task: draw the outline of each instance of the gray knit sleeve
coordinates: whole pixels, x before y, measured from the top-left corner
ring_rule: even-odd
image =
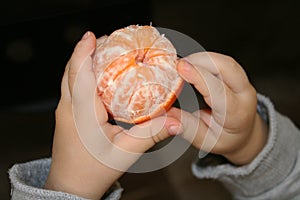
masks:
[[[82,200],[83,198],[77,196],[62,192],[54,191],[43,189],[44,185],[50,169],[51,159],[43,159],[15,165],[9,170],[9,175],[11,182],[11,199],[14,200],[37,200],[35,199],[44,200]],[[115,188],[111,193],[106,196],[105,200],[113,200],[120,199],[122,190],[118,184]]]
[[[272,104],[269,99],[261,95],[258,95],[259,104],[264,105],[268,121],[269,128],[269,132],[267,144],[257,157],[249,164],[244,166],[234,166],[228,163],[224,163],[216,166],[206,165],[206,166],[195,163],[192,166],[192,170],[195,176],[199,178],[204,178],[217,179],[223,183],[232,194],[235,199],[251,199],[255,200],[262,199],[283,200],[300,199],[300,131],[289,119],[276,112]]]

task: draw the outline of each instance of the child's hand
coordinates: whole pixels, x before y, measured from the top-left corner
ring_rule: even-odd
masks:
[[[96,83],[95,76],[92,69],[92,57],[96,44],[96,39],[93,33],[88,32],[77,45],[69,62],[66,67],[61,86],[61,98],[56,111],[56,125],[53,145],[52,162],[50,171],[45,186],[46,189],[61,191],[73,194],[90,199],[99,199],[116,180],[137,160],[140,155],[151,147],[156,143],[166,138],[173,133],[168,133],[167,129],[178,131],[180,127],[180,122],[173,118],[160,117],[131,128],[130,130],[126,130],[116,125],[112,125],[107,122],[108,116],[103,104],[96,93]]]
[[[203,96],[210,109],[205,109],[191,113],[174,108],[168,114],[178,119],[182,116],[182,121],[184,132],[183,136],[195,146],[200,149],[225,156],[228,160],[237,165],[242,165],[247,164],[252,161],[261,150],[266,142],[267,134],[267,129],[265,124],[256,112],[257,99],[255,90],[251,84],[242,68],[236,61],[229,57],[221,54],[204,52],[193,54],[181,60],[178,65],[178,73],[188,82],[194,85],[195,87]],[[196,137],[192,137],[196,131]]]

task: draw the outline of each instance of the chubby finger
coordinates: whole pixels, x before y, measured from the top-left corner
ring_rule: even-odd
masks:
[[[173,135],[176,135],[182,133],[182,128],[181,124],[177,119],[165,116],[161,116],[150,120],[132,127],[128,130],[124,130],[124,131],[115,136],[114,140],[113,140],[116,145],[125,150],[131,152],[139,153],[143,153],[156,144],[164,140]]]
[[[202,142],[205,135],[205,131],[207,127],[199,118],[190,113],[180,109],[176,108],[171,108],[168,112],[168,116],[176,119],[180,121],[182,125],[183,133],[181,134],[184,139],[185,139],[196,146],[200,146]]]
[[[97,94],[97,86],[94,72],[92,68],[92,59],[91,54],[94,50],[96,41],[95,36],[91,32],[87,32],[81,41],[76,46],[73,54],[69,63],[68,81],[69,85],[70,92],[72,96],[72,106],[80,113],[86,112],[90,112],[92,117],[96,117],[97,121],[96,125],[104,126],[107,122],[108,118],[107,112],[100,98]]]
[[[68,79],[69,89],[72,96],[73,90],[73,88],[79,69],[85,65],[89,65],[87,67],[91,72],[92,70],[91,56],[95,49],[96,45],[96,40],[95,35],[91,32],[86,32],[82,38],[77,44],[72,55],[70,60],[69,61]]]
[[[208,114],[202,115],[203,111],[199,111],[194,113],[193,114],[177,108],[172,108],[168,113],[169,116],[175,118],[179,120],[180,119],[183,127],[183,131],[181,135],[182,137],[191,143],[197,148],[202,150],[206,152],[214,152],[215,148],[218,148],[218,140],[221,134],[222,130],[220,126],[212,120],[213,118]]]
[[[224,116],[226,112],[226,106],[227,102],[232,102],[234,98],[232,93],[230,89],[226,85],[223,81],[218,78],[204,68],[200,66],[195,66],[184,60],[180,60],[178,64],[178,73],[188,82],[194,85],[197,90],[202,94],[206,103],[210,106],[214,113],[220,116]]]
[[[106,110],[100,98],[97,93],[97,85],[94,73],[92,69],[92,57],[87,57],[82,67],[78,71],[75,79],[74,80],[72,98],[72,103],[73,109],[75,108],[79,113],[90,112],[91,116],[96,116],[97,121],[96,125],[104,126],[108,120],[108,115]],[[90,121],[90,118],[86,119]]]
[[[217,53],[211,52],[201,52],[193,54],[192,54],[184,58],[185,59],[193,65],[198,65],[204,68],[211,73],[220,79],[224,81],[227,86],[233,91],[237,93],[242,92],[250,85],[249,82],[248,78],[245,72],[241,66],[231,57]]]

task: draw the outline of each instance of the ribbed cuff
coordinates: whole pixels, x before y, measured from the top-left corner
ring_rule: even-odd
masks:
[[[269,127],[269,132],[267,144],[260,153],[250,164],[240,167],[234,166],[228,163],[215,166],[197,166],[195,162],[192,166],[192,170],[195,176],[199,178],[208,178],[217,179],[224,183],[225,187],[234,194],[235,198],[255,197],[275,187],[279,184],[286,178],[293,168],[297,158],[299,141],[299,135],[295,134],[298,131],[290,129],[296,129],[294,125],[290,121],[290,120],[276,112],[272,104],[269,99],[259,94],[258,95],[258,99],[259,103],[265,106],[266,110]]]
[[[11,200],[33,200],[37,199],[44,200],[67,200],[65,199],[72,200],[80,200],[85,199],[71,194],[62,192],[43,189],[45,183],[49,172],[51,163],[51,159],[42,159],[29,162],[21,164],[17,164],[12,167],[9,171],[9,175],[11,182]],[[120,188],[120,184],[116,184],[116,186],[112,192],[104,199],[109,200],[115,200],[120,199],[123,188]]]

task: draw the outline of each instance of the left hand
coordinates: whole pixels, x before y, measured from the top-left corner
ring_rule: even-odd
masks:
[[[134,126],[130,130],[125,130],[119,126],[109,124],[107,112],[99,97],[96,93],[97,84],[92,67],[92,55],[96,46],[96,39],[93,33],[88,32],[76,46],[72,56],[66,67],[61,86],[61,98],[56,110],[56,123],[54,136],[51,168],[45,186],[46,189],[61,191],[91,199],[100,199],[108,189],[139,157],[140,155],[160,141],[173,134],[166,129],[175,130],[174,135],[180,129],[180,122],[174,118],[168,117],[159,117],[145,123]]]

